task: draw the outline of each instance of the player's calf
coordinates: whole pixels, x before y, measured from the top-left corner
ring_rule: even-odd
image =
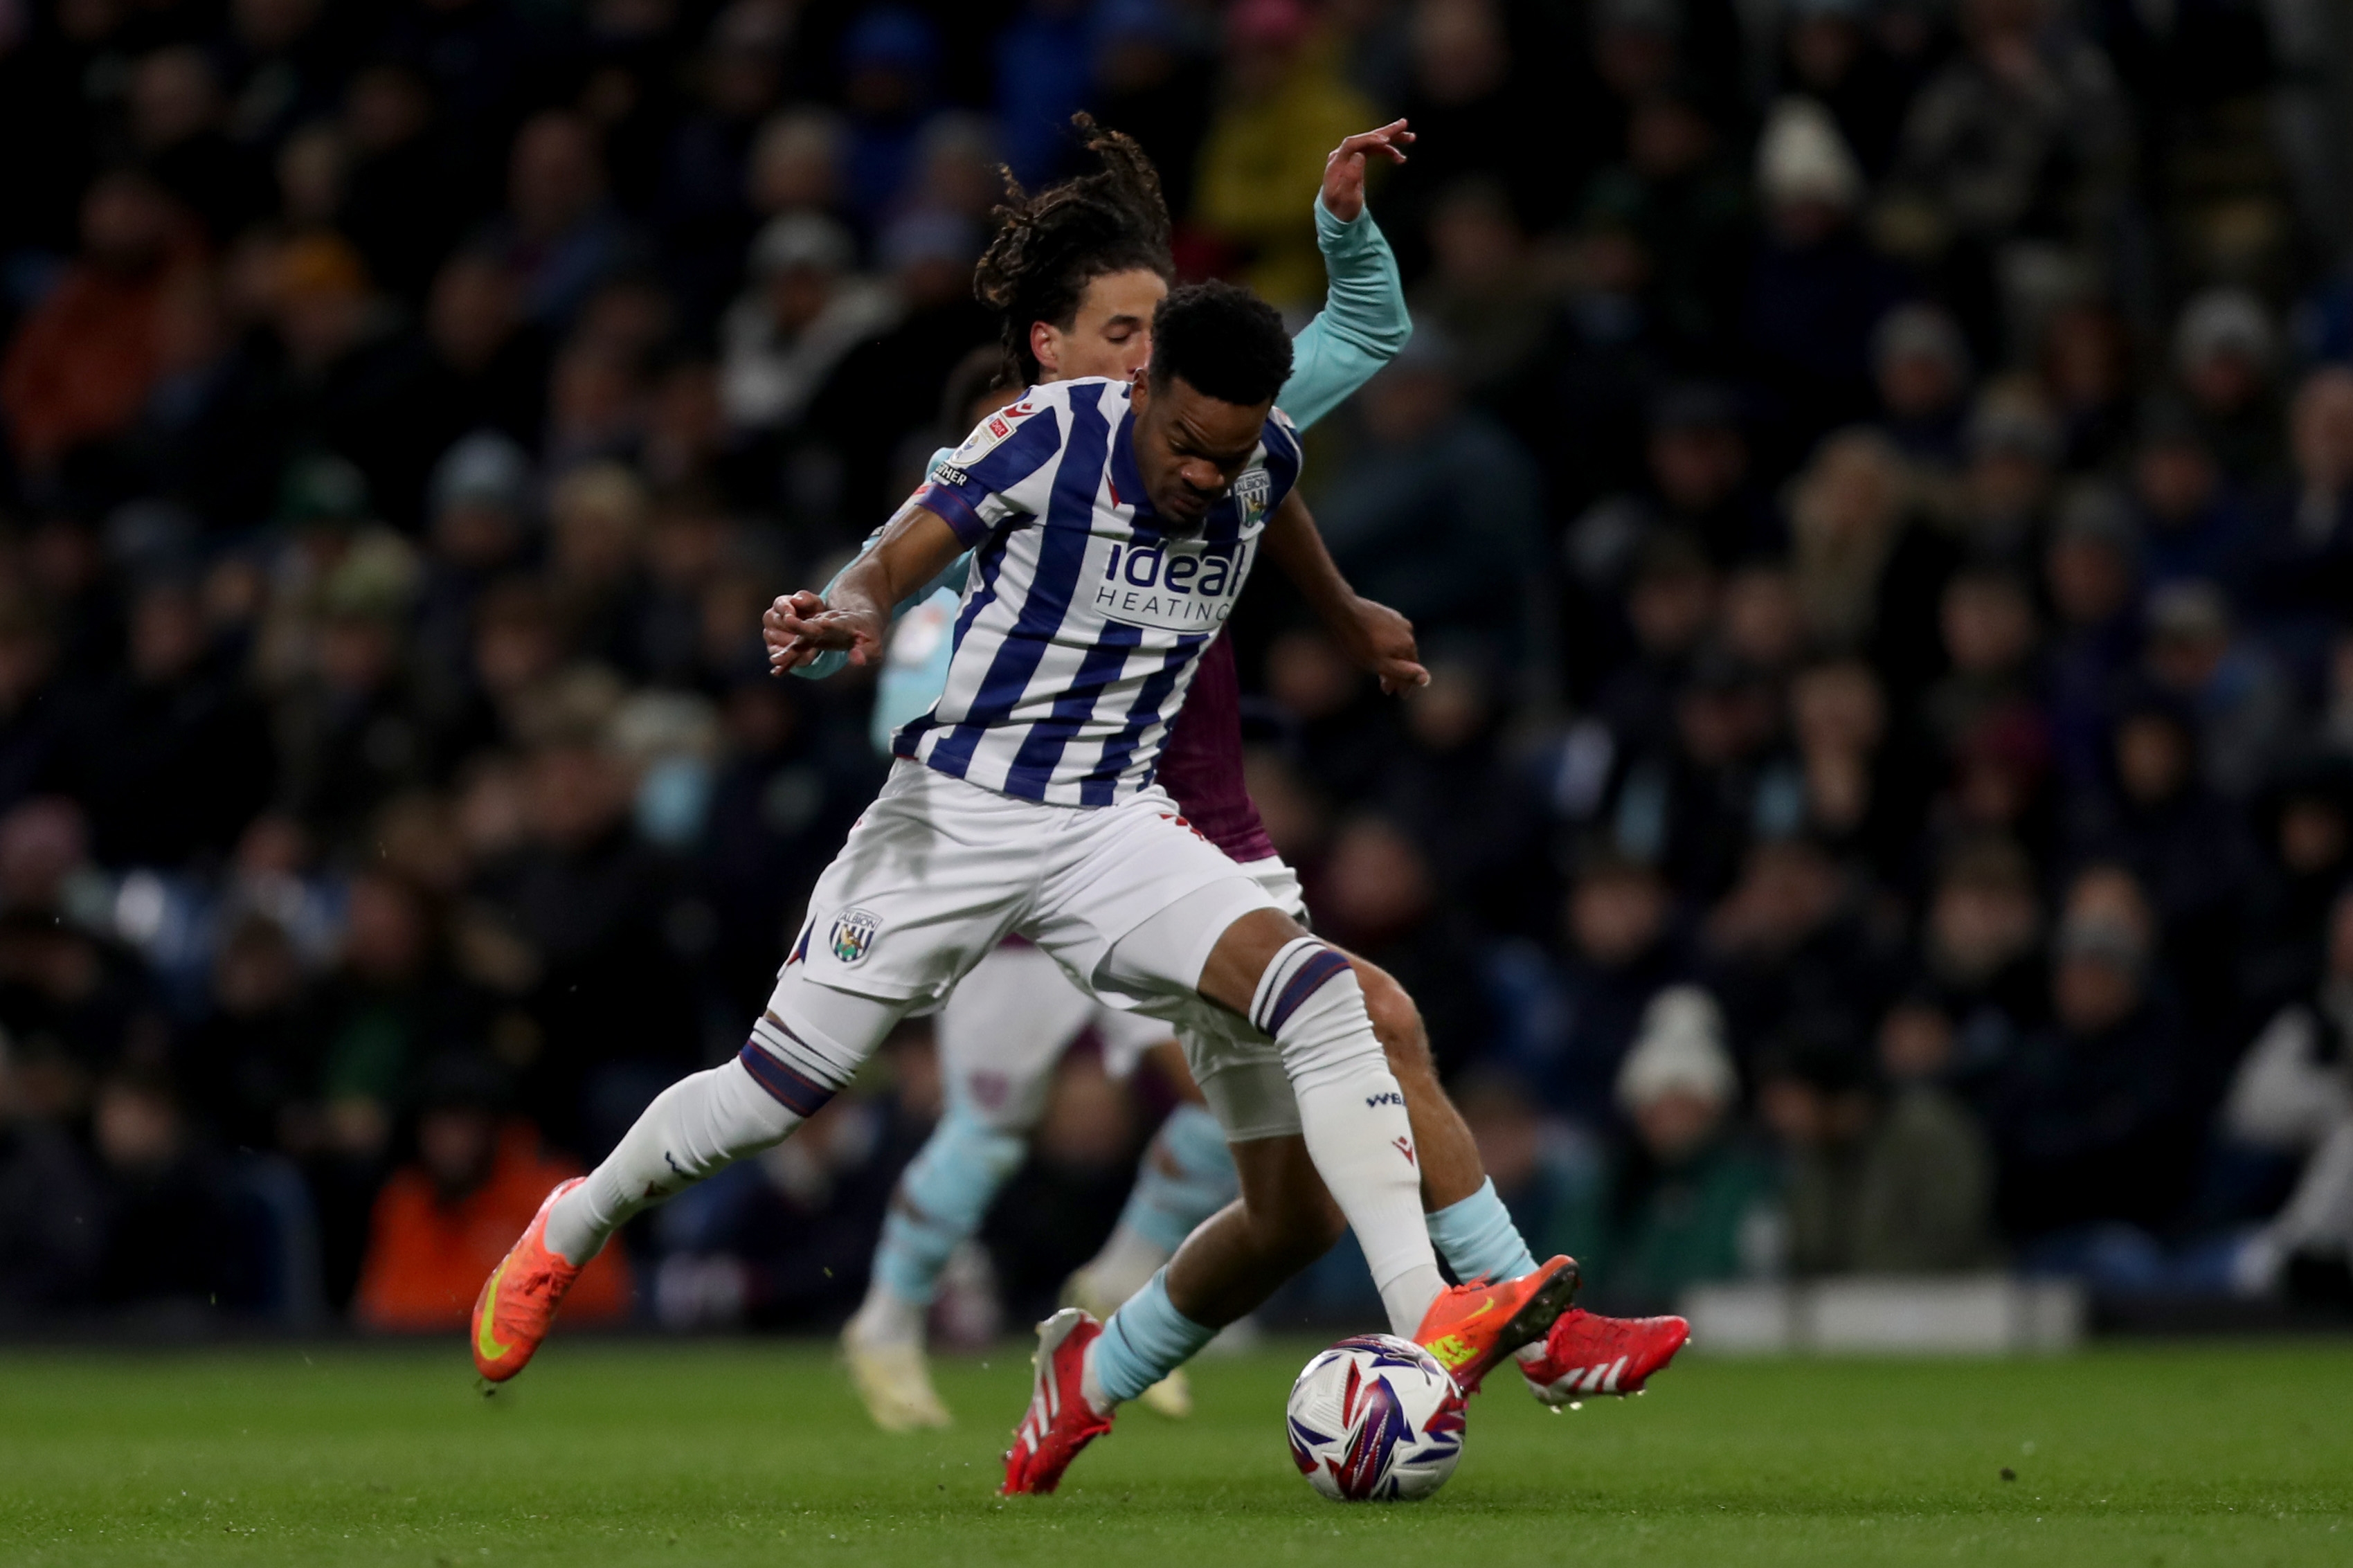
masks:
[[[1299,933],[1275,951],[1257,978],[1248,1014],[1254,1026],[1276,1042],[1293,1089],[1305,1143],[1316,1169],[1355,1232],[1397,1333],[1411,1334],[1442,1286],[1423,1219],[1419,1160],[1404,1095],[1375,1037],[1361,987],[1345,954],[1310,936]]]

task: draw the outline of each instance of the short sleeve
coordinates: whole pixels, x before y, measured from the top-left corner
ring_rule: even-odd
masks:
[[[1022,400],[986,418],[955,451],[935,461],[914,500],[944,519],[966,548],[977,547],[999,523],[1017,514],[1037,512],[1042,508],[1063,441],[1065,426],[1057,405],[1040,399],[1035,389]]]
[[[1271,512],[1298,483],[1303,463],[1303,445],[1296,426],[1282,408],[1272,409],[1261,433],[1265,466],[1271,479],[1266,509]]]

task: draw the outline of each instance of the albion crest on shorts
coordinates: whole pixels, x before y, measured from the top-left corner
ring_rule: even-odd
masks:
[[[831,924],[828,944],[836,959],[845,965],[855,964],[864,958],[871,948],[881,922],[879,917],[866,910],[853,908],[840,912]]]
[[[1257,451],[1198,529],[1169,526],[1152,510],[1134,458],[1129,385],[1096,377],[1035,387],[935,465],[916,500],[945,520],[975,554],[955,625],[955,649],[944,687],[931,712],[902,728],[892,744],[897,754],[995,791],[1050,804],[1097,806],[1125,799],[1147,785],[1205,647],[1224,626],[1250,571],[1266,520],[1296,482],[1302,457],[1297,433],[1280,412],[1266,420]]]

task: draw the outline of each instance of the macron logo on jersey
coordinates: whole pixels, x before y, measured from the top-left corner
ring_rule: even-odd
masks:
[[[1108,621],[1178,632],[1215,631],[1229,617],[1240,584],[1245,581],[1250,543],[1208,544],[1195,540],[1145,544],[1142,541],[1113,544],[1092,589],[1092,606]]]

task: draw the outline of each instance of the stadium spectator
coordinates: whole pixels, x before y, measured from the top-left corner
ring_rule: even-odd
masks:
[[[691,69],[700,105],[679,116],[663,150],[649,206],[661,258],[659,269],[691,320],[708,321],[721,309],[754,223],[746,200],[753,142],[784,84],[789,15],[766,4],[737,3],[720,10]]]
[[[2197,1125],[2189,1097],[2191,1072],[2180,1007],[2151,967],[2157,952],[2155,921],[2129,874],[2096,868],[2075,879],[2055,939],[2051,1023],[2025,1038],[2001,1069],[1988,1111],[2000,1161],[1999,1211],[2009,1232],[2025,1246],[2027,1262],[2062,1272],[2099,1271],[2113,1249],[2135,1255],[2142,1239],[2170,1226],[2187,1201],[2195,1169]]]
[[[2353,891],[2347,891],[2327,913],[2325,964],[2309,992],[2285,1005],[2263,1028],[2234,1076],[2221,1120],[2232,1137],[2279,1158],[2295,1171],[2295,1185],[2285,1203],[2233,1261],[2233,1282],[2240,1289],[2263,1292],[2284,1285],[2298,1294],[2343,1300],[2353,1271],[2353,1080],[2348,1080],[2347,1039],[2353,1024]]]
[[[803,106],[777,113],[763,123],[752,146],[745,174],[747,200],[754,215],[765,220],[795,212],[838,216],[841,206],[843,129],[838,118],[821,109]]]
[[[2299,683],[2311,689],[2321,683],[2330,630],[2353,588],[2353,369],[2330,365],[2316,370],[2297,387],[2288,426],[2295,474],[2257,503],[2253,585],[2245,605],[2260,618],[2260,637],[2285,660]]]
[[[1322,181],[1322,155],[1356,128],[1375,123],[1381,118],[1344,83],[1312,43],[1314,17],[1301,0],[1241,0],[1225,17],[1226,86],[1200,150],[1194,216],[1203,228],[1247,267],[1248,280],[1264,297],[1287,309],[1312,303],[1323,274],[1309,205],[1300,195]]]
[[[136,416],[161,367],[164,302],[198,263],[185,214],[153,179],[127,171],[111,174],[92,184],[81,204],[81,257],[39,303],[17,331],[0,373],[0,406],[5,406],[16,460],[35,482],[56,481],[59,466],[76,447],[121,434]]]
[[[1886,1085],[1875,1080],[1870,1061],[1846,1042],[1799,1031],[1781,1042],[1763,1065],[1757,1093],[1760,1116],[1782,1144],[1790,1271],[1801,1277],[1848,1273],[1915,1275],[1959,1271],[1984,1266],[1995,1257],[1991,1236],[1992,1161],[1983,1134],[1968,1111],[1931,1084]]]
[[[2197,294],[2183,309],[2173,337],[2174,369],[2194,419],[2225,475],[2242,486],[2278,477],[2283,449],[2280,408],[2274,391],[2278,347],[2274,330],[2263,303],[2243,289],[2218,288]]]
[[[1939,868],[1929,894],[1919,955],[1920,973],[1905,1005],[1915,1010],[1905,1026],[1944,1031],[1949,1039],[1926,1074],[1973,1089],[1982,1088],[1987,1075],[2014,1058],[2023,1037],[2042,1025],[2049,1016],[2049,975],[2042,942],[2044,921],[2032,866],[2017,844],[2005,838],[1987,837],[1957,845]]]
[[[1541,977],[1542,991],[1526,1001],[1526,1016],[1503,1042],[1509,1059],[1551,1112],[1588,1128],[1607,1127],[1616,1117],[1612,1098],[1619,1073],[1651,1000],[1668,986],[1687,979],[1692,966],[1685,939],[1676,928],[1670,888],[1653,867],[1599,845],[1586,852],[1564,909],[1565,952],[1556,973]]]
[[[567,324],[596,284],[620,263],[630,243],[607,196],[607,179],[594,128],[578,115],[550,110],[532,118],[516,134],[510,161],[506,210],[492,230],[492,243],[517,289],[523,316],[555,330]]]
[[[2113,308],[2096,299],[2085,298],[2061,303],[2051,311],[2044,325],[2039,363],[2042,384],[2063,429],[2064,467],[2073,473],[2098,472],[2115,468],[2133,432],[2133,394],[2127,331]]]
[[[1630,1310],[1672,1301],[1692,1285],[1775,1271],[1783,1262],[1782,1233],[1770,1169],[1742,1140],[1732,1117],[1739,1087],[1714,1002],[1696,987],[1677,986],[1661,993],[1646,1009],[1640,1037],[1620,1068],[1615,1093],[1634,1131],[1587,1190],[1577,1216],[1554,1233],[1568,1239],[1585,1274],[1591,1303]]]
[[[1897,307],[1880,319],[1872,339],[1872,370],[1885,433],[1908,459],[1935,475],[1960,467],[1971,377],[1970,357],[1957,325],[1945,310],[1932,304],[1914,303]]]
[[[375,1200],[353,1311],[359,1325],[377,1331],[440,1332],[462,1327],[482,1280],[496,1266],[512,1232],[528,1222],[550,1186],[578,1173],[578,1166],[543,1153],[528,1124],[501,1121],[492,1075],[480,1063],[454,1058],[433,1065],[415,1126],[417,1160],[393,1173]],[[567,1315],[587,1324],[625,1319],[631,1306],[632,1276],[621,1249],[609,1247],[586,1268],[566,1304]]]
[[[100,1268],[104,1244],[102,1189],[91,1161],[51,1108],[28,1102],[13,1063],[0,1059],[0,1327],[33,1328],[87,1301]]]
[[[1496,423],[1464,404],[1455,347],[1427,328],[1366,390],[1363,410],[1368,448],[1322,498],[1315,514],[1335,558],[1359,590],[1411,616],[1424,637],[1470,648],[1499,669],[1510,671],[1522,692],[1545,679],[1548,662],[1538,621],[1544,601],[1537,471]],[[1497,584],[1516,584],[1516,592],[1499,596]]]
[[[839,48],[840,98],[849,113],[842,161],[847,202],[861,226],[870,233],[881,225],[904,194],[923,128],[936,108],[934,98],[940,45],[935,26],[921,13],[902,5],[865,7],[842,37]]]
[[[1814,665],[1797,674],[1790,689],[1790,721],[1804,784],[1808,829],[1836,851],[1878,868],[1892,883],[1905,884],[1926,817],[1933,763],[1912,735],[1894,724],[1884,688],[1871,668],[1858,659],[1845,658]]]
[[[723,328],[722,400],[730,423],[738,432],[759,432],[798,422],[841,356],[892,320],[896,307],[885,293],[851,275],[855,247],[846,230],[819,213],[796,212],[778,216],[761,230],[750,254],[754,288],[732,306]]]
[[[1868,350],[1873,328],[1906,290],[1901,272],[1868,245],[1853,226],[1865,195],[1862,173],[1828,111],[1811,100],[1792,98],[1776,104],[1758,140],[1756,176],[1764,232],[1748,268],[1741,330],[1758,382],[1774,389],[1782,437],[1791,451],[1807,451],[1825,431],[1868,414],[1873,404]]]
[[[2250,1026],[2318,982],[2328,948],[2329,911],[2337,893],[2353,873],[2353,773],[2343,759],[2320,756],[2284,771],[2259,807],[2264,865],[2246,903],[2237,983],[2243,1020]]]
[[[1471,934],[1455,908],[1442,901],[1430,854],[1392,819],[1369,813],[1340,826],[1314,876],[1312,889],[1325,910],[1335,939],[1393,973],[1423,1011],[1431,1052],[1444,1072],[1471,1060],[1487,1032],[1487,1005],[1477,982]]]
[[[1431,271],[1411,299],[1418,341],[1440,332],[1452,344],[1455,367],[1466,392],[1500,418],[1518,425],[1525,411],[1514,405],[1534,390],[1528,385],[1543,351],[1551,300],[1538,261],[1503,187],[1493,180],[1473,178],[1441,194],[1429,222]]]
[[[1103,122],[1122,127],[1141,145],[1161,173],[1163,189],[1172,214],[1192,211],[1196,151],[1208,127],[1215,85],[1214,58],[1181,10],[1160,0],[1113,0],[1096,8],[1091,99]]]
[[[1649,264],[1645,301],[1662,347],[1682,363],[1712,368],[1725,362],[1725,347],[1738,336],[1743,260],[1750,233],[1748,192],[1722,148],[1720,132],[1685,89],[1668,85],[1645,89],[1627,111],[1624,160],[1597,174],[1584,198],[1588,218],[1606,217],[1622,226],[1638,240]]]
[[[1799,837],[1767,839],[1747,851],[1738,879],[1708,914],[1703,931],[1713,991],[1722,999],[1727,1041],[1746,1058],[1763,1048],[1778,1028],[1798,1022],[1854,1039],[1863,1039],[1894,985],[1895,958],[1858,904],[1851,877],[1817,841]]]
[[[93,1220],[104,1240],[92,1283],[92,1299],[99,1306],[163,1322],[213,1308],[248,1313],[269,1305],[269,1239],[262,1225],[241,1197],[227,1163],[192,1129],[174,1091],[153,1071],[135,1068],[115,1073],[100,1086],[91,1110],[91,1133],[100,1174],[100,1192]]]

